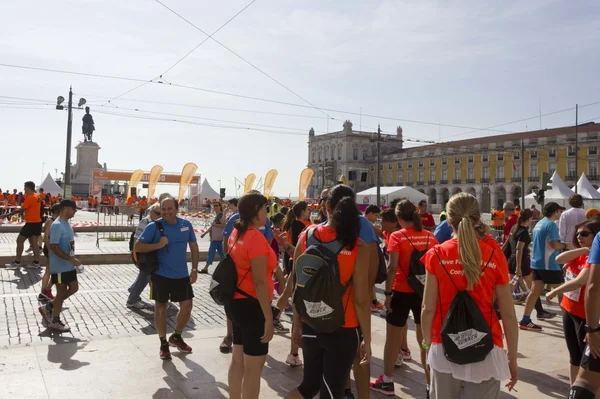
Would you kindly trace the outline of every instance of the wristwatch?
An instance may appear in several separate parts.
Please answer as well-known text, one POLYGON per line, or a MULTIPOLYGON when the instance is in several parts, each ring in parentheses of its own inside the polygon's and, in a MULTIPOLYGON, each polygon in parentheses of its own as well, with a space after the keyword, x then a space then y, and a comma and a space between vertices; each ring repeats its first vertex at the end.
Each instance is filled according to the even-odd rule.
POLYGON ((596 328, 592 328, 588 325, 586 324, 584 327, 586 333, 593 333, 600 332, 600 326, 596 328))
POLYGON ((391 296, 393 295, 393 291, 384 291, 384 295, 387 296, 391 296))

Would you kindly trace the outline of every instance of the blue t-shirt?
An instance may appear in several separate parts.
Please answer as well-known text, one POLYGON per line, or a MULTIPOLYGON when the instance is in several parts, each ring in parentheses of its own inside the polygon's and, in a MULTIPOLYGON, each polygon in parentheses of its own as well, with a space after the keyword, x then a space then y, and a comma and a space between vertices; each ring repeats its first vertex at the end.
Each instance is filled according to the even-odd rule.
POLYGON ((434 232, 434 235, 439 244, 441 244, 446 241, 450 240, 452 237, 453 230, 451 224, 450 226, 446 219, 437 226, 434 232))
POLYGON ((381 241, 377 236, 373 226, 369 220, 365 218, 362 214, 359 218, 360 225, 359 229, 359 238, 363 240, 367 244, 371 244, 369 243, 375 242, 379 244, 381 241))
MULTIPOLYGON (((192 225, 189 221, 177 217, 176 223, 172 224, 166 223, 162 218, 157 220, 163 225, 164 233, 168 240, 168 245, 158 250, 157 255, 159 266, 155 274, 172 279, 180 279, 189 277, 189 273, 187 263, 187 247, 189 242, 196 242, 196 236, 192 225)), ((159 230, 155 222, 151 222, 146 227, 138 240, 143 243, 155 243, 159 242, 161 235, 159 230)))
MULTIPOLYGON (((72 227, 69 222, 63 220, 59 218, 52 223, 50 230, 50 235, 49 244, 57 244, 60 249, 65 253, 74 256, 74 233, 72 227)), ((50 270, 51 274, 66 273, 75 270, 75 267, 67 260, 59 257, 51 250, 49 250, 50 262, 50 270)))
MULTIPOLYGON (((229 218, 224 229, 223 234, 224 238, 229 238, 234 228, 234 224, 239 218, 239 213, 236 212, 232 215, 229 218)), ((259 230, 269 242, 273 239, 274 235, 273 233, 271 221, 267 218, 265 226, 259 228, 259 230)))
POLYGON ((531 268, 538 270, 562 270, 560 265, 556 261, 556 256, 560 253, 558 250, 554 250, 548 243, 552 241, 560 241, 559 230, 555 223, 548 218, 544 218, 536 224, 532 236, 532 245, 531 268))
POLYGON ((588 259, 588 263, 591 264, 600 264, 600 234, 596 234, 590 252, 588 259))

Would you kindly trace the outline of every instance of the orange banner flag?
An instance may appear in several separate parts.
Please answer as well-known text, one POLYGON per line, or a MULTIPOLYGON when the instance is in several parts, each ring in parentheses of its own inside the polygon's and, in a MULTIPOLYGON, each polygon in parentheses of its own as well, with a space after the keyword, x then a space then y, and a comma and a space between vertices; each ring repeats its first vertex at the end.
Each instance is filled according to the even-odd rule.
POLYGON ((251 173, 246 177, 244 185, 244 193, 247 193, 253 189, 253 186, 256 179, 256 175, 252 173, 251 173))
POLYGON ((178 201, 181 201, 195 173, 198 168, 196 164, 190 162, 185 165, 182 170, 179 190, 178 201))
POLYGON ((136 187, 136 191, 137 191, 137 187, 140 182, 141 181, 144 174, 143 170, 139 169, 135 171, 134 171, 131 176, 130 178, 128 192, 127 198, 131 197, 132 188, 136 187))
POLYGON ((148 181, 148 199, 149 199, 153 198, 157 184, 163 171, 163 167, 159 165, 155 165, 151 170, 148 181))
POLYGON ((306 197, 306 193, 308 189, 308 187, 314 175, 314 171, 313 170, 309 168, 305 168, 302 172, 300 176, 299 189, 299 200, 302 201, 306 197))
POLYGON ((265 177, 264 188, 264 196, 268 198, 272 197, 271 196, 273 186, 278 175, 278 171, 275 169, 273 169, 268 172, 267 173, 265 177))

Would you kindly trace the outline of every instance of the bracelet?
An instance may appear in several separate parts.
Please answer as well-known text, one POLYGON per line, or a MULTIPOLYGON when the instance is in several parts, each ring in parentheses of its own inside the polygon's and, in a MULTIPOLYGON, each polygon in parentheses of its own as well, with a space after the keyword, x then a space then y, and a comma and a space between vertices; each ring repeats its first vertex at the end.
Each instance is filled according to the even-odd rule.
POLYGON ((384 295, 387 296, 391 296, 393 295, 393 291, 384 291, 384 295))
POLYGON ((426 344, 424 340, 421 344, 422 348, 426 350, 429 350, 431 346, 431 344, 426 344))

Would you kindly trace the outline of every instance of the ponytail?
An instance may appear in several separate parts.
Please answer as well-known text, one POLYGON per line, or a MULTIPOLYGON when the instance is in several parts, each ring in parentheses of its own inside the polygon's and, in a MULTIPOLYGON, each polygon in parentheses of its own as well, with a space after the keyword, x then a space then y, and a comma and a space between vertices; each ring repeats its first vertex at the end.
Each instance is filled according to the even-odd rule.
POLYGON ((336 205, 331 216, 330 224, 336 231, 336 238, 341 241, 343 246, 350 250, 354 249, 360 229, 359 213, 354 198, 350 197, 343 197, 336 205))
POLYGON ((291 228, 292 224, 296 218, 296 216, 294 212, 294 208, 292 206, 292 208, 288 210, 287 214, 285 215, 283 227, 283 231, 287 231, 291 228))
POLYGON ((237 229, 236 242, 246 233, 253 221, 258 215, 261 208, 267 205, 268 202, 266 197, 259 193, 251 192, 245 194, 239 199, 238 208, 239 219, 235 221, 234 226, 237 229))
POLYGON ((413 226, 416 231, 421 232, 422 230, 422 223, 421 218, 419 212, 417 212, 416 209, 413 213, 412 218, 413 226))
POLYGON ((457 237, 459 248, 459 256, 467 281, 467 290, 472 290, 475 284, 479 282, 481 270, 481 252, 479 246, 477 237, 475 233, 474 225, 468 217, 464 217, 458 224, 457 237))

